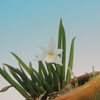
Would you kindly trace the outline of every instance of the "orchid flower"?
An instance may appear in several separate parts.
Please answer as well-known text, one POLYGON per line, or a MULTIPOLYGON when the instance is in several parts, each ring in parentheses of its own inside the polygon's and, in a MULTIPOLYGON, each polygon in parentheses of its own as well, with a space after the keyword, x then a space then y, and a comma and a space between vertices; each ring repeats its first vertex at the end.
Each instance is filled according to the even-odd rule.
POLYGON ((37 61, 35 60, 40 61, 46 61, 48 63, 53 63, 57 64, 62 65, 61 58, 57 55, 60 54, 61 54, 63 50, 61 49, 57 49, 55 50, 56 45, 54 40, 53 37, 52 37, 49 43, 48 48, 46 47, 40 47, 40 48, 44 53, 41 54, 37 56, 34 60, 37 61))

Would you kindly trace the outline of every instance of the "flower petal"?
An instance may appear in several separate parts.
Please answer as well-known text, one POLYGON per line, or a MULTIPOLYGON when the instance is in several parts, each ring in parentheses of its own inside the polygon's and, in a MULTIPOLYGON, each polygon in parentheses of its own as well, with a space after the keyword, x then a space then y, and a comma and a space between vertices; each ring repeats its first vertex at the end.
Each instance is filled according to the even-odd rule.
POLYGON ((40 47, 40 49, 46 53, 49 51, 47 47, 40 47))
POLYGON ((52 37, 49 43, 49 49, 50 51, 54 51, 55 47, 56 47, 55 42, 53 38, 54 37, 52 37))
POLYGON ((58 56, 56 56, 55 60, 56 58, 56 64, 62 65, 61 58, 58 56))
POLYGON ((61 54, 63 50, 61 49, 56 49, 55 52, 55 54, 61 54))
POLYGON ((42 61, 45 56, 45 53, 43 53, 39 55, 33 60, 36 61, 42 61))

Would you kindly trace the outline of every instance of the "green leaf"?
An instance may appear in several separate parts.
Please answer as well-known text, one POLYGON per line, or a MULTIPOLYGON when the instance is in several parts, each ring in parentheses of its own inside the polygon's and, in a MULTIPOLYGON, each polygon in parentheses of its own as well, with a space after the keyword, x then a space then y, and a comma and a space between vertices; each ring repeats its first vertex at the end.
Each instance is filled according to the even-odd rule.
POLYGON ((30 71, 27 65, 15 54, 11 52, 11 54, 15 55, 14 56, 23 67, 30 75, 30 71))
POLYGON ((59 31, 58 40, 58 48, 63 50, 63 51, 61 55, 59 55, 62 59, 62 64, 64 65, 60 66, 62 65, 55 65, 57 66, 57 70, 61 78, 60 80, 61 88, 65 87, 64 86, 65 78, 65 74, 66 60, 66 37, 64 27, 62 23, 62 19, 60 19, 59 31))
POLYGON ((34 69, 32 69, 33 71, 37 76, 40 80, 43 88, 47 91, 50 92, 54 91, 53 90, 50 85, 49 85, 45 79, 43 79, 43 77, 34 69))
POLYGON ((62 44, 61 40, 62 42, 62 19, 60 19, 59 29, 58 40, 58 48, 61 49, 62 47, 61 42, 62 44))
MULTIPOLYGON (((53 65, 50 63, 48 63, 47 67, 48 65, 48 70, 49 68, 52 73, 53 81, 52 86, 55 91, 58 91, 58 86, 59 82, 60 78, 59 80, 60 77, 58 76, 59 72, 58 74, 57 70, 55 70, 53 65)), ((56 67, 56 66, 55 65, 55 67, 56 67)))
POLYGON ((63 49, 62 56, 62 63, 63 65, 61 71, 62 84, 62 89, 64 86, 65 77, 65 73, 66 61, 66 38, 65 31, 62 23, 62 51, 63 49))
POLYGON ((42 77, 43 78, 49 83, 50 83, 50 80, 46 69, 42 62, 43 61, 39 61, 38 63, 39 69, 39 73, 42 77))
POLYGON ((31 62, 29 63, 30 73, 32 81, 27 81, 30 82, 33 89, 38 92, 38 95, 40 93, 41 94, 45 92, 45 90, 41 87, 42 85, 40 80, 35 74, 34 72, 33 74, 33 70, 31 62))
POLYGON ((20 77, 16 74, 17 73, 9 68, 9 70, 12 75, 23 88, 28 92, 29 90, 27 88, 27 84, 26 86, 24 81, 23 83, 23 80, 20 78, 21 76, 20 77))
POLYGON ((34 83, 35 84, 39 84, 37 85, 41 86, 41 81, 40 80, 33 71, 33 68, 31 63, 30 61, 29 65, 31 78, 34 83))
MULTIPOLYGON (((71 71, 73 67, 74 52, 74 43, 75 37, 74 37, 71 44, 70 53, 68 65, 69 68, 70 66, 71 71)), ((71 74, 69 70, 70 69, 67 69, 67 70, 66 83, 69 83, 71 78, 71 74)))
POLYGON ((48 73, 48 77, 50 86, 52 86, 54 81, 53 80, 53 72, 50 66, 51 65, 45 62, 48 73))
MULTIPOLYGON (((44 90, 50 92, 54 91, 53 90, 49 84, 47 82, 41 75, 42 74, 38 73, 34 68, 32 68, 31 62, 30 65, 31 71, 33 71, 33 75, 36 75, 37 80, 40 82, 42 82, 38 84, 42 84, 41 85, 40 89, 44 92, 44 90), (39 79, 40 80, 38 80, 38 79, 39 79), (42 87, 44 88, 41 88, 42 87)), ((38 82, 36 83, 37 85, 38 83, 38 82)))
POLYGON ((0 67, 0 74, 13 86, 18 92, 19 90, 19 94, 20 92, 25 98, 29 98, 30 97, 25 90, 12 79, 7 73, 5 69, 4 68, 4 72, 0 67))
POLYGON ((16 69, 10 65, 6 64, 3 63, 3 65, 7 66, 9 68, 14 71, 22 77, 26 79, 27 77, 17 69, 16 69))
MULTIPOLYGON (((40 94, 36 92, 32 86, 31 80, 30 82, 28 79, 28 86, 30 90, 30 94, 31 93, 36 96, 39 97, 40 94)), ((37 87, 36 86, 36 88, 37 88, 37 87)))
POLYGON ((23 74, 23 76, 24 74, 26 78, 27 76, 24 71, 20 63, 19 64, 20 69, 23 74))
MULTIPOLYGON (((59 29, 58 38, 58 49, 62 49, 62 30, 63 32, 62 27, 62 19, 60 19, 59 29)), ((61 76, 61 72, 62 66, 61 65, 57 65, 57 70, 60 76, 61 76)), ((61 53, 59 56, 61 57, 61 53)))

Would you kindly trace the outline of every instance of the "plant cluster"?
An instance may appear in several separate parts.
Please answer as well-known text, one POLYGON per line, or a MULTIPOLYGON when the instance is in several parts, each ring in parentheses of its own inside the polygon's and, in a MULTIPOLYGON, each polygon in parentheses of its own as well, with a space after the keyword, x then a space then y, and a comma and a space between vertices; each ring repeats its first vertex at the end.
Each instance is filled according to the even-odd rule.
POLYGON ((23 96, 28 99, 28 98, 32 98, 34 100, 38 97, 43 96, 41 98, 45 100, 50 93, 55 92, 59 92, 65 87, 67 83, 69 83, 71 78, 71 74, 69 70, 66 68, 68 67, 72 70, 73 65, 74 51, 74 42, 75 38, 73 38, 71 45, 69 59, 67 67, 66 66, 66 36, 64 28, 62 23, 62 19, 61 18, 59 27, 58 42, 56 51, 55 49, 55 43, 52 37, 49 43, 49 48, 44 47, 40 47, 43 52, 45 52, 38 56, 37 56, 35 60, 38 60, 38 71, 35 70, 30 62, 28 66, 14 53, 12 51, 11 54, 17 59, 19 66, 19 68, 16 68, 8 64, 3 63, 3 68, 0 68, 0 74, 12 85, 3 88, 1 91, 1 92, 6 91, 9 87, 13 87, 23 96), (10 75, 5 68, 5 66, 8 67, 9 71, 14 78, 14 80, 10 75), (26 73, 27 71, 27 75, 26 73))

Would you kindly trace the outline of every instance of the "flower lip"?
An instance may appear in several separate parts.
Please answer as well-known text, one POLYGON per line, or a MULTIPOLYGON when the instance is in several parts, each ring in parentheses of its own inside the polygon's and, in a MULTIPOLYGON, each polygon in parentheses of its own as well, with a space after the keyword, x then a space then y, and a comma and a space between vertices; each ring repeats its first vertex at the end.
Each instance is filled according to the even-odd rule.
POLYGON ((51 51, 48 53, 51 55, 55 54, 51 51))
POLYGON ((51 55, 47 55, 46 58, 46 60, 51 61, 53 58, 53 56, 51 55))

